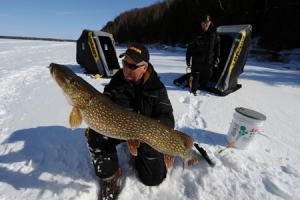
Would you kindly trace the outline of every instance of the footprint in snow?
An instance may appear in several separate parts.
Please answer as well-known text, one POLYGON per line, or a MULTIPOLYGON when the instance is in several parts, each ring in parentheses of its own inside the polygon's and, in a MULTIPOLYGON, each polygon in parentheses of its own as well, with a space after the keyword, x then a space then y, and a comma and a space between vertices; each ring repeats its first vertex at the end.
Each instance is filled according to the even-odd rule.
POLYGON ((272 194, 280 197, 284 199, 292 199, 292 197, 286 192, 284 190, 280 184, 275 182, 275 180, 274 180, 269 177, 263 177, 262 180, 262 182, 266 190, 272 194))
POLYGON ((190 105, 189 106, 188 111, 182 115, 181 119, 179 121, 179 126, 193 127, 196 128, 206 128, 207 126, 207 124, 203 117, 201 115, 201 107, 202 101, 201 101, 198 99, 191 98, 190 96, 183 96, 179 98, 179 102, 190 105))
POLYGON ((6 110, 2 109, 0 109, 0 117, 6 114, 7 114, 6 110))
POLYGON ((298 174, 297 170, 290 166, 281 166, 281 169, 284 173, 295 176, 295 177, 299 178, 299 172, 298 174))
POLYGON ((186 104, 190 103, 190 97, 188 96, 183 96, 179 98, 179 102, 182 103, 186 104))

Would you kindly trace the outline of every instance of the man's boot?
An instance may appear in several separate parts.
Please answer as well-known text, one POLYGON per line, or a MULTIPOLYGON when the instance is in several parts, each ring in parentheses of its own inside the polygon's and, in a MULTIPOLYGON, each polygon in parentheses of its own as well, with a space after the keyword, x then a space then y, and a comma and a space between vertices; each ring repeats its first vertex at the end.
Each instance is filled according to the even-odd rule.
POLYGON ((121 186, 121 172, 120 168, 119 168, 116 173, 112 176, 108 178, 102 179, 100 182, 100 187, 99 200, 115 200, 117 199, 120 192, 121 186))

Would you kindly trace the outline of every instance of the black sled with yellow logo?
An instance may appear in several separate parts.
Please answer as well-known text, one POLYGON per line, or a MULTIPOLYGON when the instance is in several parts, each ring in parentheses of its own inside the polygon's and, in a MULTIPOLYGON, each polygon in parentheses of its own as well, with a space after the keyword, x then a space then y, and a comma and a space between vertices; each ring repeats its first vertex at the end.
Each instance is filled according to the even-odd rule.
POLYGON ((111 77, 114 73, 120 69, 115 48, 114 40, 112 35, 108 33, 100 31, 84 30, 77 41, 76 56, 77 63, 85 69, 88 74, 99 74, 103 77, 111 77))
MULTIPOLYGON (((213 75, 208 84, 204 87, 199 89, 204 90, 223 96, 227 95, 241 88, 241 84, 238 84, 238 79, 241 73, 243 73, 244 68, 247 58, 250 47, 252 27, 251 25, 246 24, 244 25, 232 25, 220 26, 216 29, 220 37, 220 62, 217 68, 213 68, 213 75)), ((186 74, 174 80, 174 84, 178 85, 187 84, 189 79, 190 75, 186 74)))

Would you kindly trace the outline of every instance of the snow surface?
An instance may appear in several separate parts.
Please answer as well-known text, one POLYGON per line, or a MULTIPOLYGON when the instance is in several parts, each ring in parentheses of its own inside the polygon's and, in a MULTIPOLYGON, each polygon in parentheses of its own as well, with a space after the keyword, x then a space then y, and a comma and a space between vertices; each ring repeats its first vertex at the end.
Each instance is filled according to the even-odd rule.
MULTIPOLYGON (((196 97, 190 95, 187 90, 174 86, 171 81, 184 73, 184 50, 159 50, 150 48, 152 62, 166 86, 173 106, 177 129, 187 133, 208 150, 216 163, 215 167, 211 168, 204 162, 182 170, 180 159, 176 159, 174 168, 168 172, 167 178, 161 185, 154 187, 145 186, 139 181, 132 165, 126 145, 119 145, 118 149, 123 177, 124 186, 119 200, 136 199, 170 199, 174 200, 199 199, 300 199, 300 139, 299 135, 300 125, 300 80, 299 61, 283 64, 277 63, 259 62, 252 58, 248 60, 245 70, 238 81, 243 85, 241 89, 225 97, 220 97, 203 91, 196 97), (228 149, 219 155, 218 151, 227 145, 226 137, 235 107, 246 107, 264 113, 267 117, 262 134, 258 135, 246 150, 228 149)), ((110 79, 94 79, 84 74, 76 62, 76 47, 74 43, 62 43, 39 41, 0 40, 0 196, 0 200, 31 199, 96 199, 99 188, 98 179, 94 173, 83 133, 86 124, 75 130, 68 129, 68 116, 71 109, 61 92, 50 76, 47 66, 52 62, 65 64, 101 91, 110 79)), ((118 53, 123 52, 125 48, 119 47, 118 53)))

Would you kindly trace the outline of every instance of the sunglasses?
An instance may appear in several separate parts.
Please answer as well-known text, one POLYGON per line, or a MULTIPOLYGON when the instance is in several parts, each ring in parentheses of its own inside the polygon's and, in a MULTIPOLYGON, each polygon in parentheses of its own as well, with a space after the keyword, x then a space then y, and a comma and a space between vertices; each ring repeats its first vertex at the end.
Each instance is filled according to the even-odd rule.
POLYGON ((200 23, 206 24, 206 25, 212 22, 210 21, 203 21, 200 23))
POLYGON ((128 68, 134 70, 140 67, 143 67, 145 65, 141 65, 131 64, 124 60, 122 60, 122 62, 123 66, 128 68))

